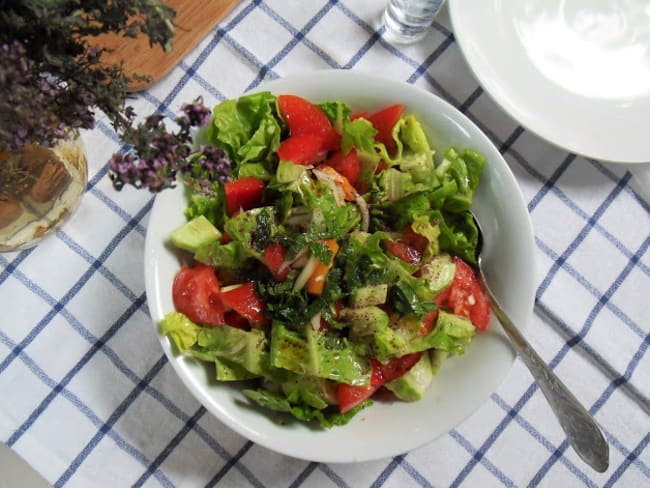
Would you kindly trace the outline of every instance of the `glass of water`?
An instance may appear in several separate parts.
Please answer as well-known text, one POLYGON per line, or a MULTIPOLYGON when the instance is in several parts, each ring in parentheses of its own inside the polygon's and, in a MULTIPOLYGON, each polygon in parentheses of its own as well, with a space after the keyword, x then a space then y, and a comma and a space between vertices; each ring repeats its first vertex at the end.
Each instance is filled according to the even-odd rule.
POLYGON ((385 35, 386 39, 390 42, 401 44, 406 44, 415 42, 421 39, 426 35, 436 16, 444 3, 444 0, 389 0, 388 4, 384 13, 383 22, 386 30, 385 35))

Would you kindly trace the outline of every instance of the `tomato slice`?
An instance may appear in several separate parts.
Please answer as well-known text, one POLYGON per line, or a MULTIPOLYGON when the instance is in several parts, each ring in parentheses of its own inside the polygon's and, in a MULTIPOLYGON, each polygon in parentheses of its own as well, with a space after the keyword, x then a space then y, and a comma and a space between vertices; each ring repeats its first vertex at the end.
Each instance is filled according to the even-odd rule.
POLYGON ((172 296, 175 309, 185 315, 192 321, 198 324, 215 326, 224 324, 224 306, 220 297, 220 286, 213 268, 206 265, 199 264, 194 267, 182 267, 175 277, 172 287, 172 296))
POLYGON ((426 335, 434 329, 439 312, 442 307, 446 305, 450 294, 450 290, 448 287, 447 289, 438 294, 434 299, 437 305, 437 308, 429 312, 428 314, 424 316, 421 322, 421 326, 418 332, 421 335, 426 335))
POLYGON ((369 398, 376 392, 379 386, 368 385, 360 386, 356 386, 345 384, 339 384, 337 387, 336 394, 337 402, 341 413, 345 413, 369 398))
POLYGON ((422 258, 422 253, 420 252, 414 247, 401 240, 395 241, 385 240, 384 243, 388 251, 400 260, 410 264, 416 264, 420 262, 422 258))
POLYGON ((425 251, 429 243, 428 239, 425 236, 414 231, 411 225, 407 225, 403 231, 401 239, 404 242, 417 250, 420 254, 424 254, 425 251))
POLYGON ((345 413, 372 396, 380 387, 389 382, 402 376, 411 369, 420 358, 422 353, 417 352, 397 358, 392 358, 388 363, 384 364, 374 360, 371 361, 372 367, 371 380, 369 385, 356 386, 345 384, 338 384, 336 393, 337 401, 341 413, 345 413))
POLYGON ((225 183, 224 188, 227 210, 229 215, 233 215, 242 210, 246 210, 257 207, 261 205, 263 193, 265 188, 264 182, 258 178, 252 176, 230 181, 225 183))
POLYGON ((254 325, 265 325, 269 320, 264 316, 265 302, 258 296, 253 282, 248 282, 244 284, 221 293, 221 299, 224 305, 229 307, 240 315, 248 320, 254 325))
POLYGON ((303 165, 311 164, 322 160, 326 155, 325 144, 323 136, 319 134, 304 133, 293 135, 281 142, 277 152, 278 156, 281 160, 290 161, 296 164, 303 165))
POLYGON ((250 330, 250 324, 248 320, 233 310, 225 313, 224 318, 225 323, 230 326, 244 330, 250 330))
POLYGON ((396 150, 396 143, 392 136, 392 130, 401 117, 404 110, 404 105, 400 104, 396 104, 385 108, 368 116, 367 118, 378 132, 375 136, 375 140, 384 144, 390 154, 396 150))
POLYGON ((469 318, 475 326, 480 330, 486 330, 490 321, 490 310, 489 301, 481 284, 473 269, 465 262, 460 258, 454 256, 453 260, 456 266, 456 271, 450 288, 448 302, 449 306, 453 313, 469 318))
POLYGON ((356 149, 352 148, 346 155, 342 151, 338 151, 331 156, 325 163, 327 165, 331 167, 346 178, 354 187, 357 184, 360 171, 360 164, 358 155, 356 149))
POLYGON ((272 243, 264 249, 264 258, 268 268, 276 281, 284 281, 287 277, 290 270, 288 266, 282 267, 285 261, 286 249, 279 243, 272 243))
POLYGON ((291 136, 306 134, 318 135, 322 137, 322 149, 327 150, 336 150, 340 145, 340 136, 332 125, 326 114, 316 105, 301 97, 294 95, 280 95, 278 98, 278 107, 281 115, 289 127, 291 136))
POLYGON ((379 174, 389 168, 388 164, 383 160, 380 160, 375 171, 375 174, 379 174))
POLYGON ((402 376, 414 366, 420 358, 422 353, 420 352, 416 352, 392 359, 388 363, 384 364, 372 359, 373 371, 373 376, 371 379, 371 383, 379 381, 381 383, 375 386, 380 386, 394 380, 402 376))

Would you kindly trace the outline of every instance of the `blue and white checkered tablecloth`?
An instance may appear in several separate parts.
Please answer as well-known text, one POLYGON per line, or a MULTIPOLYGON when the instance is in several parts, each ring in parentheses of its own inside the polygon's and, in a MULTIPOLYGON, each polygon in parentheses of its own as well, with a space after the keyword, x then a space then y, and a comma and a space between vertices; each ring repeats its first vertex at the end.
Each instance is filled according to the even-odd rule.
POLYGON ((648 167, 606 164, 567 153, 541 140, 502 112, 472 77, 457 47, 445 9, 424 41, 398 50, 381 37, 380 18, 384 2, 365 0, 289 2, 277 0, 243 2, 162 81, 133 100, 139 114, 157 109, 171 116, 182 103, 202 94, 208 105, 234 97, 264 81, 311 69, 342 68, 372 72, 409 82, 440 95, 476 122, 501 150, 523 190, 535 228, 537 289, 534 316, 527 333, 531 342, 601 424, 611 448, 610 469, 602 475, 590 470, 573 452, 529 372, 518 359, 502 385, 472 417, 431 444, 392 459, 349 465, 316 464, 288 458, 260 447, 228 429, 206 411, 183 386, 163 354, 149 319, 143 279, 143 246, 153 198, 147 191, 113 191, 104 163, 121 146, 105 118, 83 136, 88 151, 90 179, 81 207, 64 229, 31 250, 0 255, 0 438, 55 486, 379 486, 650 486, 650 334, 650 223, 647 185, 635 185, 634 172, 648 167))

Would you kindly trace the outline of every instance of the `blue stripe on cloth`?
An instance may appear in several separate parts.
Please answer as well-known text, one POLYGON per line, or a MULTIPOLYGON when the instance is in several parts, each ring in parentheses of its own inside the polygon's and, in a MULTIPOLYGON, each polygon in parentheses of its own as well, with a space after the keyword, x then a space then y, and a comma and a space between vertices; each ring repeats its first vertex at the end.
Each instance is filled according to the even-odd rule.
MULTIPOLYGON (((413 83, 423 76, 431 66, 454 42, 453 37, 449 34, 445 39, 422 63, 418 65, 414 73, 406 80, 410 83, 413 83)), ((459 108, 466 104, 467 106, 471 105, 470 99, 472 98, 472 94, 468 99, 459 106, 456 104, 457 108, 459 108)))
MULTIPOLYGON (((516 423, 520 426, 545 448, 551 452, 556 452, 556 447, 531 424, 516 411, 507 404, 497 393, 493 393, 490 398, 511 417, 515 420, 516 423)), ((574 464, 567 457, 561 457, 561 461, 567 469, 583 482, 587 486, 591 486, 595 488, 597 485, 589 479, 587 475, 574 464)))
POLYGON ((193 427, 206 412, 205 408, 201 406, 190 419, 189 419, 178 433, 148 467, 138 480, 133 485, 133 487, 141 487, 159 467, 170 454, 173 450, 192 429, 193 427))
POLYGON ((342 488, 349 488, 349 486, 335 471, 331 469, 331 467, 326 464, 319 464, 319 470, 325 474, 332 482, 336 484, 337 487, 342 488))
MULTIPOLYGON (((599 300, 594 307, 582 329, 576 335, 576 340, 572 339, 566 343, 549 364, 550 368, 554 369, 569 351, 573 344, 582 339, 588 332, 599 310, 601 310, 606 300, 599 300)), ((502 421, 480 448, 480 452, 486 452, 492 445, 510 422, 513 415, 511 414, 502 420, 502 421)), ((534 382, 515 405, 514 412, 518 413, 531 395, 538 388, 534 382)), ((466 477, 476 464, 476 462, 473 458, 464 468, 456 479, 459 483, 466 477)), ((618 287, 621 281, 618 278, 612 285, 605 296, 611 295, 618 287)), ((624 277, 629 272, 630 266, 626 266, 620 276, 624 277)), ((608 197, 606 201, 615 193, 615 189, 608 197)), ((605 203, 596 210, 596 214, 605 204, 605 203)))
MULTIPOLYGON (((61 396, 70 402, 74 406, 94 425, 99 428, 104 423, 92 410, 73 393, 66 388, 61 389, 61 396)), ((111 429, 106 433, 115 443, 120 449, 127 453, 144 466, 150 466, 150 461, 139 450, 125 440, 115 431, 111 429)), ((54 389, 57 383, 44 372, 36 363, 32 358, 23 351, 20 351, 18 356, 25 366, 43 383, 50 388, 54 389)), ((12 350, 16 348, 16 343, 14 342, 0 330, 0 342, 12 350)), ((159 469, 154 474, 155 478, 165 486, 172 486, 169 481, 159 469)))
MULTIPOLYGON (((171 401, 154 388, 147 384, 145 391, 173 415, 185 423, 190 417, 181 410, 171 401)), ((122 374, 134 384, 138 384, 141 380, 122 360, 108 345, 104 344, 101 350, 122 374)), ((198 436, 210 447, 225 460, 230 459, 230 454, 204 429, 200 425, 196 425, 195 430, 198 436)), ((83 325, 65 309, 61 309, 61 314, 68 320, 78 333, 92 345, 97 341, 97 338, 84 329, 83 325)), ((56 303, 56 300, 34 284, 29 281, 19 270, 15 272, 17 278, 24 283, 35 293, 49 303, 56 303)), ((244 466, 238 464, 237 469, 253 484, 259 484, 252 473, 244 466)), ((2 261, 2 256, 0 256, 0 264, 2 261)))
POLYGON ((301 486, 311 474, 315 471, 318 466, 318 462, 310 462, 300 474, 296 478, 289 486, 289 488, 297 488, 301 486))
MULTIPOLYGON (((553 455, 540 469, 533 479, 533 481, 541 482, 541 481, 560 455, 564 453, 569 445, 565 440, 553 455)), ((611 382, 592 406, 589 411, 592 416, 599 411, 612 394, 620 385, 616 382, 611 382)), ((648 340, 644 340, 629 364, 623 377, 627 380, 630 379, 641 359, 647 350, 648 346, 648 340)), ((640 462, 639 466, 643 472, 643 467, 640 462)), ((644 472, 648 473, 647 466, 644 472)), ((614 437, 611 433, 609 437, 614 437)))
MULTIPOLYGON (((599 232, 603 237, 611 243, 628 258, 632 257, 633 253, 612 234, 599 223, 595 221, 593 228, 599 232)), ((566 194, 556 187, 552 189, 554 195, 566 206, 582 219, 589 220, 589 215, 572 201, 566 194)), ((530 165, 522 158, 519 163, 527 172, 541 181, 545 181, 544 176, 538 173, 537 170, 530 165)), ((639 269, 648 276, 650 276, 650 268, 643 263, 639 261, 639 269)), ((625 182, 628 183, 631 175, 625 175, 625 182)), ((625 185, 625 189, 629 191, 629 187, 625 185)), ((510 151, 511 154, 517 154, 516 152, 510 151)))
MULTIPOLYGON (((58 302, 54 303, 51 309, 15 348, 0 364, 0 373, 2 373, 13 360, 17 354, 31 343, 45 327, 65 306, 79 291, 88 281, 96 271, 96 267, 89 267, 79 279, 58 302)), ((126 226, 122 228, 115 238, 111 241, 98 258, 99 262, 105 262, 116 247, 126 236, 132 230, 135 225, 149 210, 148 206, 144 206, 140 211, 126 226)))
POLYGON ((19 252, 17 256, 10 262, 3 258, 0 260, 0 264, 4 267, 0 273, 0 285, 9 278, 22 262, 33 252, 34 248, 30 248, 19 252))
POLYGON ((182 62, 180 65, 186 74, 182 77, 180 86, 175 87, 176 93, 174 93, 174 97, 181 88, 191 79, 195 81, 200 86, 214 96, 219 100, 224 100, 226 97, 213 85, 198 74, 198 68, 202 65, 217 46, 220 41, 225 38, 231 45, 234 41, 226 34, 232 30, 261 3, 260 0, 256 0, 251 2, 240 12, 225 26, 215 29, 214 34, 206 47, 202 51, 194 62, 189 66, 182 62))
MULTIPOLYGON (((508 153, 519 166, 543 184, 547 179, 518 152, 512 148, 508 148, 508 153)), ((561 202, 580 217, 586 220, 589 219, 589 215, 578 206, 563 192, 557 187, 553 187, 552 192, 561 202)), ((597 222, 595 222, 593 228, 609 241, 627 257, 631 257, 633 253, 605 228, 597 222)), ((467 116, 494 142, 498 144, 500 139, 489 127, 485 125, 478 119, 469 112, 467 112, 467 116)), ((619 178, 610 171, 603 168, 601 172, 613 181, 618 182, 619 178)), ((650 268, 642 262, 639 262, 639 269, 645 274, 650 276, 650 268)), ((626 184, 624 190, 638 197, 626 184)), ((645 202, 639 201, 643 208, 647 208, 645 202)), ((625 174, 626 182, 629 182, 630 176, 625 174)), ((522 129, 518 127, 515 132, 522 129)), ((458 102, 453 102, 458 106, 458 102)))
MULTIPOLYGON (((193 81, 199 85, 203 90, 212 96, 219 101, 224 101, 227 97, 219 90, 215 86, 210 83, 202 76, 198 73, 193 73, 191 76, 193 81)), ((178 66, 182 69, 186 70, 188 73, 192 70, 191 66, 188 66, 185 62, 181 61, 178 66)))
MULTIPOLYGON (((146 298, 144 294, 135 301, 128 308, 106 332, 100 339, 93 340, 90 348, 85 354, 41 402, 32 412, 23 423, 10 437, 7 441, 8 446, 12 447, 34 423, 52 402, 63 388, 67 386, 74 377, 104 345, 141 306, 145 302, 146 298)), ((22 349, 15 348, 21 351, 22 349)))
MULTIPOLYGON (((240 449, 235 455, 228 459, 226 463, 221 468, 205 486, 210 487, 216 486, 223 478, 227 473, 235 464, 239 463, 240 459, 249 451, 254 444, 248 440, 240 449)), ((263 487, 263 484, 258 481, 254 485, 259 487, 263 487)))
POLYGON ((598 207, 592 216, 589 218, 576 237, 567 248, 552 265, 551 268, 544 278, 538 289, 536 294, 538 299, 542 297, 554 277, 568 259, 576 250, 583 241, 594 226, 594 225, 607 209, 626 185, 630 175, 628 175, 619 181, 611 192, 607 195, 605 199, 598 207))
POLYGON ((510 135, 506 139, 506 140, 501 143, 499 147, 499 150, 502 154, 507 153, 516 141, 526 130, 521 126, 517 126, 510 135))
MULTIPOLYGON (((127 223, 134 218, 121 207, 115 203, 115 201, 109 197, 102 191, 96 188, 92 188, 87 192, 94 196, 123 220, 127 223)), ((146 236, 146 229, 141 223, 137 223, 134 227, 135 231, 142 236, 146 236)), ((153 201, 153 197, 149 202, 145 204, 150 206, 153 201)))
POLYGON ((108 431, 112 428, 121 416, 159 372, 167 362, 166 357, 163 355, 153 366, 143 378, 132 390, 103 425, 99 427, 98 431, 75 458, 71 463, 68 468, 58 479, 54 484, 55 488, 61 487, 68 482, 83 462, 104 437, 108 431))
POLYGON ((400 463, 400 467, 404 469, 420 486, 427 488, 432 488, 432 486, 428 480, 413 466, 405 459, 404 457, 400 463))
MULTIPOLYGON (((136 294, 108 268, 100 261, 94 258, 90 253, 71 238, 64 231, 58 231, 58 237, 63 242, 72 250, 81 257, 89 264, 97 269, 101 275, 105 277, 115 288, 131 302, 136 301, 138 298, 136 294)), ((148 311, 144 312, 148 314, 148 311)))
MULTIPOLYGON (((646 449, 650 440, 650 433, 647 433, 632 452, 627 455, 625 459, 603 486, 603 488, 608 488, 614 486, 628 468, 639 459, 640 454, 646 449)), ((643 474, 650 480, 650 473, 646 470, 643 474)))
POLYGON ((172 111, 168 110, 172 102, 191 79, 193 74, 198 70, 217 46, 221 40, 228 39, 231 43, 235 42, 226 34, 230 31, 238 24, 259 4, 259 0, 252 2, 232 19, 230 23, 225 26, 215 29, 215 33, 208 44, 202 50, 189 67, 185 69, 183 74, 168 93, 163 101, 159 101, 150 91, 141 92, 141 97, 153 104, 157 106, 156 112, 164 114, 168 117, 173 119, 175 115, 172 111))
MULTIPOLYGON (((533 487, 539 484, 556 461, 569 447, 569 442, 565 439, 548 460, 544 464, 532 479, 529 486, 533 487)), ((590 414, 594 416, 611 396, 612 392, 616 389, 616 385, 610 384, 601 395, 589 410, 590 414)), ((622 464, 619 469, 624 465, 628 465, 633 462, 650 480, 650 471, 646 465, 639 459, 637 454, 633 453, 622 453, 626 456, 622 464)), ((614 437, 611 433, 604 432, 611 445, 614 437)), ((616 442, 614 446, 621 446, 620 442, 616 442)))
POLYGON ((566 171, 576 158, 575 154, 568 154, 552 174, 545 182, 542 187, 529 203, 528 208, 529 213, 532 213, 538 205, 560 178, 566 171))
MULTIPOLYGON (((643 338, 645 334, 640 326, 622 310, 610 301, 606 303, 607 309, 611 312, 635 333, 638 337, 643 338)), ((563 271, 573 278, 587 290, 592 296, 598 300, 601 298, 601 292, 588 281, 587 279, 568 263, 564 263, 563 267, 563 271)), ((550 258, 556 261, 559 257, 555 252, 540 239, 536 238, 537 247, 550 258)), ((640 264, 637 261, 637 266, 640 264)))
MULTIPOLYGON (((475 464, 479 462, 504 485, 510 487, 516 487, 515 483, 485 457, 487 450, 482 448, 478 450, 474 448, 470 442, 461 435, 456 429, 450 431, 449 435, 459 443, 468 453, 472 455, 472 462, 475 464)), ((450 486, 450 488, 460 486, 460 485, 468 473, 464 473, 467 466, 457 477, 450 486)))
MULTIPOLYGON (((134 385, 142 380, 131 370, 111 348, 104 344, 101 350, 123 375, 129 379, 134 385)), ((176 405, 154 388, 148 385, 145 389, 147 393, 171 413, 185 423, 190 417, 180 410, 176 405)), ((196 424, 195 429, 198 436, 219 455, 226 460, 230 459, 230 454, 204 429, 196 424)), ((98 340, 95 337, 84 329, 81 323, 65 309, 61 309, 61 313, 82 336, 92 345, 98 340)), ((21 272, 17 271, 15 276, 22 281, 35 293, 49 303, 56 303, 56 300, 28 280, 21 272)), ((251 472, 244 466, 238 464, 237 468, 241 473, 245 477, 253 484, 258 485, 259 483, 251 472)), ((2 256, 0 256, 0 264, 2 261, 2 256)))
POLYGON ((381 34, 377 32, 373 32, 369 38, 361 47, 350 59, 343 67, 346 69, 351 69, 362 59, 363 55, 367 53, 381 38, 381 34))
MULTIPOLYGON (((650 400, 640 390, 633 385, 613 367, 606 360, 598 351, 593 348, 585 341, 575 341, 577 346, 585 352, 585 356, 606 375, 611 379, 612 383, 619 387, 650 415, 650 400)), ((538 301, 535 306, 536 310, 539 314, 544 315, 549 323, 564 335, 566 342, 573 339, 575 335, 574 331, 544 304, 538 301)), ((647 335, 645 341, 647 348, 648 337, 647 335)))
POLYGON ((479 86, 474 90, 462 104, 457 109, 464 114, 483 93, 483 89, 479 86))
POLYGON ((395 456, 386 467, 379 475, 375 481, 371 484, 371 488, 378 488, 382 486, 390 476, 399 464, 404 455, 395 456))
MULTIPOLYGON (((319 56, 326 64, 333 68, 340 68, 341 65, 317 45, 306 37, 304 29, 299 31, 295 28, 273 9, 265 3, 262 3, 259 8, 268 15, 272 19, 313 52, 319 56)), ((316 15, 308 24, 310 31, 313 26, 312 22, 317 16, 320 20, 324 14, 332 8, 336 1, 329 1, 316 15)))
MULTIPOLYGON (((602 163, 596 160, 591 159, 587 159, 591 165, 595 167, 600 172, 611 180, 616 182, 620 177, 614 173, 611 169, 602 163)), ((646 201, 643 197, 635 192, 629 186, 625 189, 629 194, 633 196, 647 213, 650 213, 650 202, 646 201)))
MULTIPOLYGON (((420 64, 412 58, 405 55, 403 51, 391 44, 381 37, 377 36, 377 43, 387 50, 390 54, 416 69, 420 64)), ((337 8, 347 17, 371 36, 374 37, 377 31, 364 20, 360 18, 344 4, 340 2, 337 2, 337 8)))
POLYGON ((260 9, 275 21, 289 31, 292 35, 292 39, 268 62, 260 68, 256 77, 248 86, 245 91, 247 91, 259 85, 266 77, 270 71, 276 77, 278 75, 272 72, 272 68, 278 65, 281 60, 285 58, 290 51, 293 50, 298 43, 302 42, 312 50, 331 67, 340 67, 337 63, 323 51, 306 39, 306 35, 331 9, 334 3, 330 1, 313 16, 305 25, 302 30, 298 31, 283 19, 273 10, 262 2, 260 9))

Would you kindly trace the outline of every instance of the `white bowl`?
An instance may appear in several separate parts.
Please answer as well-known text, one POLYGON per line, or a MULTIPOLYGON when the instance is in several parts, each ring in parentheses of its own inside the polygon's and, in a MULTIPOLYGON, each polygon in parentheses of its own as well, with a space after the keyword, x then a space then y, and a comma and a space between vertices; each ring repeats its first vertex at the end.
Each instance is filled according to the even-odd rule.
MULTIPOLYGON (((216 383, 210 376, 210 370, 189 357, 174 355, 168 339, 160 334, 161 345, 180 378, 206 409, 235 431, 256 443, 289 456, 319 462, 355 462, 384 458, 404 453, 429 442, 451 430, 481 406, 499 385, 511 366, 515 356, 498 324, 493 320, 488 332, 478 334, 464 355, 447 360, 424 399, 418 402, 378 402, 358 414, 345 426, 322 430, 298 422, 282 425, 273 422, 273 415, 251 406, 237 385, 216 383)), ((491 286, 516 324, 525 329, 531 316, 534 296, 534 249, 532 227, 523 197, 510 169, 488 138, 469 120, 454 108, 436 96, 410 84, 351 71, 317 71, 275 80, 259 87, 257 91, 268 90, 276 94, 288 93, 300 95, 314 102, 340 100, 349 104, 353 110, 375 110, 394 103, 402 103, 423 122, 433 145, 441 151, 450 146, 476 149, 489 159, 473 206, 484 228, 487 275, 491 286)), ((149 223, 145 252, 146 291, 155 333, 159 334, 157 325, 166 313, 173 310, 171 291, 173 277, 179 268, 179 259, 167 243, 171 231, 184 223, 185 192, 179 187, 157 195, 149 223)))

